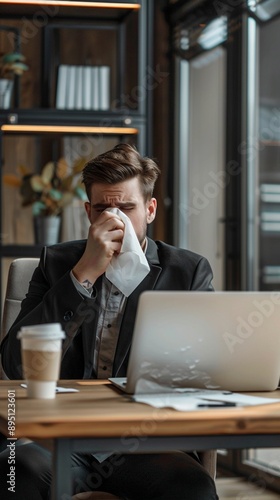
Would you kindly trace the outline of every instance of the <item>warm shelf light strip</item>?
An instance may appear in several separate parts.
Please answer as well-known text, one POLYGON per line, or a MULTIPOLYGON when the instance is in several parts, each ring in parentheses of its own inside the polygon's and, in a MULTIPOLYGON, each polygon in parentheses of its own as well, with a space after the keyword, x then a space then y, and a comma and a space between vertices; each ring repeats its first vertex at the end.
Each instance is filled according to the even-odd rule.
POLYGON ((140 4, 132 3, 103 2, 88 1, 76 0, 70 1, 72 0, 11 0, 0 0, 0 4, 13 5, 32 5, 40 7, 42 6, 77 7, 103 8, 135 9, 136 10, 140 9, 140 4))
POLYGON ((5 132, 43 132, 50 133, 54 132, 59 133, 74 133, 78 134, 82 133, 103 134, 122 134, 120 135, 129 134, 138 134, 138 129, 130 127, 110 127, 78 126, 73 126, 33 125, 19 125, 3 124, 0 129, 5 132))

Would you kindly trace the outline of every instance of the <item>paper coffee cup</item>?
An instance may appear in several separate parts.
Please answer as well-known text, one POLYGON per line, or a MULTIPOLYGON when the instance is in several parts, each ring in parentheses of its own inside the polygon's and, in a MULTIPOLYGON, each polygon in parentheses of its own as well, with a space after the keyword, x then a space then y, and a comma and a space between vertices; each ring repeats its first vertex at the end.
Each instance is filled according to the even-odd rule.
POLYGON ((23 374, 27 384, 27 396, 31 398, 50 399, 55 397, 57 381, 59 377, 61 358, 61 352, 62 340, 66 337, 59 323, 50 323, 46 324, 34 325, 22 327, 17 336, 21 341, 21 347, 23 374))

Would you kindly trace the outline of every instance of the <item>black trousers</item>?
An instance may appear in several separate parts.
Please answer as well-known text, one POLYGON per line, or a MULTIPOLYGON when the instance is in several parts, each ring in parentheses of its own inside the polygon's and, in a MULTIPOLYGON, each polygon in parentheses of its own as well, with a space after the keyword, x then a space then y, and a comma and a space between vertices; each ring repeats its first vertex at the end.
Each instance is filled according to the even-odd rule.
MULTIPOLYGON (((86 491, 104 491, 115 494, 126 500, 214 500, 218 499, 213 479, 208 474, 195 457, 190 454, 179 452, 174 453, 113 455, 100 464, 91 454, 73 454, 72 459, 73 490, 76 494, 86 491)), ((17 446, 15 456, 15 486, 14 491, 10 489, 9 477, 10 466, 8 462, 9 456, 9 450, 5 450, 0 453, 0 488, 2 500, 50 500, 51 468, 51 453, 34 443, 17 446)), ((72 500, 65 493, 63 500, 72 500)))

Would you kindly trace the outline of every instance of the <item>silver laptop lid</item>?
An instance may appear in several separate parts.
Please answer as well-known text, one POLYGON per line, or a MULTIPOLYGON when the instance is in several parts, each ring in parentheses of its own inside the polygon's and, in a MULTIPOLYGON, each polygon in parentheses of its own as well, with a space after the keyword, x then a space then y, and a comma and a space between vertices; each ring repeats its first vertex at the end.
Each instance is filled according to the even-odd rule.
POLYGON ((203 292, 147 291, 140 295, 128 368, 126 393, 153 391, 157 385, 168 390, 174 387, 193 387, 230 390, 235 391, 260 391, 275 390, 278 385, 280 374, 280 292, 203 292))

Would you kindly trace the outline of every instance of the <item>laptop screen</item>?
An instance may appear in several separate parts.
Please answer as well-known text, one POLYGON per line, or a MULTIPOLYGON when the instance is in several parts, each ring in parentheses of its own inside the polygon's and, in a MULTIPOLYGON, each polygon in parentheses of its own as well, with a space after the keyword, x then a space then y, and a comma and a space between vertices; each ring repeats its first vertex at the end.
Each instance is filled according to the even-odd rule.
POLYGON ((280 376, 280 292, 212 292, 146 291, 140 296, 136 318, 127 376, 127 389, 128 393, 141 392, 153 392, 154 388, 160 386, 164 391, 174 387, 195 387, 213 389, 223 389, 235 391, 257 391, 276 390, 280 376))

